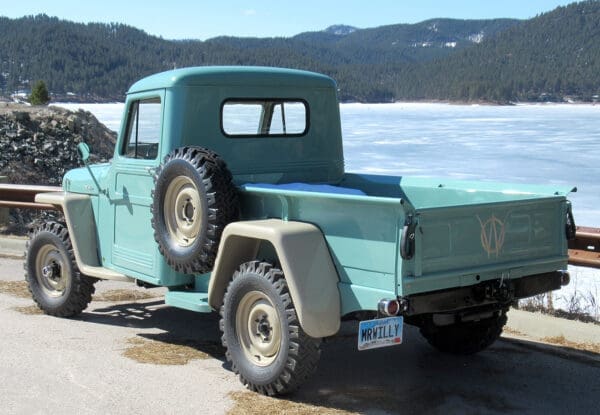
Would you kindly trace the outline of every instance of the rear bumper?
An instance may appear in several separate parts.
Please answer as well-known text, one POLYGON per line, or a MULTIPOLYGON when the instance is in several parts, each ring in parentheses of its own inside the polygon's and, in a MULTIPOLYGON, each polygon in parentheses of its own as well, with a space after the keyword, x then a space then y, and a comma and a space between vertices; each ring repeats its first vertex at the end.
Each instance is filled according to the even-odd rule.
POLYGON ((499 279, 487 281, 471 286, 442 290, 424 294, 416 294, 402 298, 401 300, 408 303, 404 316, 411 316, 436 313, 446 313, 476 307, 498 304, 508 304, 515 300, 540 294, 557 289, 569 283, 569 274, 565 271, 554 271, 545 273, 527 276, 512 280, 503 280, 499 279))

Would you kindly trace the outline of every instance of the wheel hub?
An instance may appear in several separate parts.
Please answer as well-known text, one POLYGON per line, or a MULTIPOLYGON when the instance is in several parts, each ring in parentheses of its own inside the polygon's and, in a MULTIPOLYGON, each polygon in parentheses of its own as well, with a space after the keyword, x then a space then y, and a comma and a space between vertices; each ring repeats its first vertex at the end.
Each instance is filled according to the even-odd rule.
POLYGON ((42 274, 44 278, 50 279, 55 281, 60 278, 60 265, 55 262, 52 262, 52 263, 43 267, 42 268, 42 274))
POLYGON ((190 199, 187 199, 183 208, 183 214, 182 214, 186 221, 191 222, 193 222, 193 219, 195 208, 192 203, 190 199))
POLYGON ((257 334, 262 336, 263 340, 264 341, 268 341, 270 336, 273 329, 270 325, 268 320, 268 316, 267 315, 263 315, 261 319, 256 321, 258 324, 257 330, 257 334))

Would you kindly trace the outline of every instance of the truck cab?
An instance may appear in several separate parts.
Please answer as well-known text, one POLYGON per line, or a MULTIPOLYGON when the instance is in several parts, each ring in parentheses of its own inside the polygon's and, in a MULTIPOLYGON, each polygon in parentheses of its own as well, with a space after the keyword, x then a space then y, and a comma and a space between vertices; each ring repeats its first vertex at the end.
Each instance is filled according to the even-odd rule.
POLYGON ((344 176, 341 131, 339 120, 335 83, 328 77, 308 72, 271 68, 223 67, 190 68, 154 75, 137 82, 128 90, 122 123, 112 161, 108 167, 104 166, 95 174, 103 192, 99 192, 87 170, 73 171, 65 175, 64 188, 67 192, 88 193, 96 198, 98 227, 106 230, 99 239, 100 260, 104 266, 153 284, 168 286, 186 285, 190 276, 178 275, 165 263, 154 242, 150 208, 154 174, 165 156, 173 149, 188 146, 200 146, 211 149, 225 160, 236 184, 294 182, 339 183, 344 176))

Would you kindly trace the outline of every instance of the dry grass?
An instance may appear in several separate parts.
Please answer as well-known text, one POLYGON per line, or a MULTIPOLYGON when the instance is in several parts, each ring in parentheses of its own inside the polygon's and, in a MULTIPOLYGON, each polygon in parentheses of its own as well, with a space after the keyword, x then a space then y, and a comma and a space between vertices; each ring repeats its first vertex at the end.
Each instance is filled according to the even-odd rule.
POLYGON ((160 295, 142 291, 126 289, 116 289, 114 290, 109 290, 102 293, 95 294, 93 297, 93 301, 115 302, 130 301, 135 301, 148 299, 160 297, 160 295))
POLYGON ((541 340, 548 343, 562 346, 567 347, 574 349, 587 351, 600 354, 600 343, 579 343, 568 340, 562 335, 561 336, 549 337, 542 338, 541 340))
POLYGON ((293 415, 349 415, 356 414, 359 412, 350 412, 345 410, 329 408, 306 403, 294 402, 287 400, 267 397, 253 392, 234 392, 229 394, 235 403, 235 405, 227 414, 234 415, 269 414, 274 414, 283 413, 293 415))
POLYGON ((390 394, 388 390, 375 387, 348 387, 334 390, 323 389, 308 402, 291 401, 283 398, 273 398, 250 392, 236 392, 229 394, 236 404, 227 414, 236 415, 275 413, 281 413, 297 415, 311 415, 315 414, 338 415, 351 415, 373 411, 380 413, 388 412, 393 413, 397 412, 398 404, 395 394, 390 394))
POLYGON ((141 363, 164 365, 184 365, 195 359, 203 360, 215 356, 220 356, 224 355, 224 351, 221 345, 216 342, 200 342, 189 340, 174 339, 167 334, 160 334, 156 335, 147 335, 152 339, 147 339, 138 337, 127 339, 129 346, 123 353, 124 356, 141 363))
POLYGON ((12 309, 26 315, 43 315, 44 313, 39 307, 35 305, 30 305, 32 306, 25 306, 13 307, 12 309))
POLYGON ((2 293, 11 295, 16 297, 25 298, 31 298, 31 295, 29 291, 27 281, 0 281, 0 292, 2 293))
POLYGON ((504 333, 517 336, 525 336, 525 334, 519 331, 506 326, 503 329, 503 333, 504 333))

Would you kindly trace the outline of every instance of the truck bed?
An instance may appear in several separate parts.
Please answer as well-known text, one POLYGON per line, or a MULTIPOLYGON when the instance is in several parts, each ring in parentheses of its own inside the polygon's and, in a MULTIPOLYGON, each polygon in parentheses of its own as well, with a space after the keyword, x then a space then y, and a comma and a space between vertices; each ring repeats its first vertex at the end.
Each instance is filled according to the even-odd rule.
POLYGON ((568 259, 565 227, 569 188, 491 183, 475 183, 389 176, 346 174, 338 186, 314 184, 249 184, 242 186, 247 217, 277 218, 310 222, 318 225, 324 233, 340 277, 343 312, 370 308, 381 298, 418 294, 471 285, 488 280, 502 278, 513 279, 567 268, 568 259), (410 260, 400 257, 400 243, 406 219, 410 214, 416 223, 415 254, 410 260))

